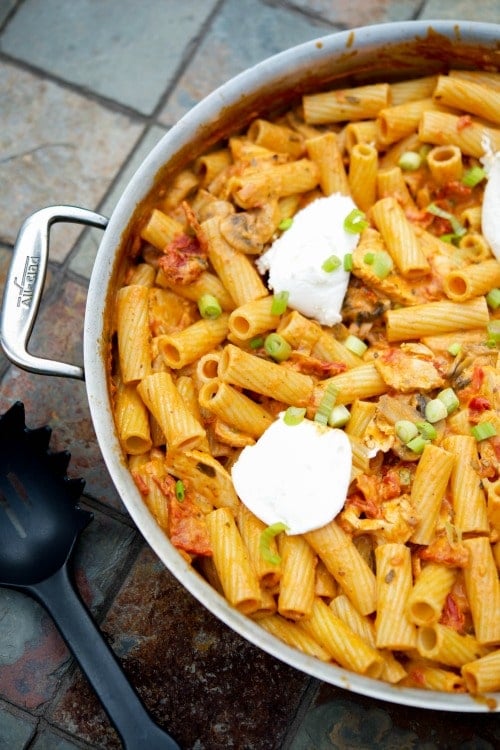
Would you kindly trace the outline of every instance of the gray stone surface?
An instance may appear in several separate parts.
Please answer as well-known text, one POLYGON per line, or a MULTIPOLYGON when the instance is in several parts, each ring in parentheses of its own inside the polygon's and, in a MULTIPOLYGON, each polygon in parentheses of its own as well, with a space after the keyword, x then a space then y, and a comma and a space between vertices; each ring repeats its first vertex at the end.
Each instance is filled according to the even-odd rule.
MULTIPOLYGON (((124 189, 131 178, 144 159, 166 131, 163 127, 153 126, 144 135, 124 169, 120 173, 105 201, 99 207, 99 212, 109 218, 124 189)), ((84 232, 75 249, 75 253, 70 262, 70 269, 85 278, 90 279, 95 259, 102 236, 102 231, 90 227, 84 232)))
MULTIPOLYGON (((106 109, 97 103, 12 65, 0 62, 0 106, 2 121, 0 134, 0 240, 6 243, 13 243, 23 220, 36 210, 51 204, 71 204, 94 209, 105 194, 114 176, 140 136, 143 127, 126 116, 106 109)), ((77 228, 55 226, 50 258, 61 261, 67 255, 78 233, 77 228)))
POLYGON ((304 15, 293 9, 286 9, 281 3, 271 6, 256 0, 227 0, 196 50, 159 118, 162 122, 170 126, 202 98, 231 77, 266 58, 287 48, 334 31, 335 27, 323 21, 304 15))
MULTIPOLYGON (((421 6, 421 0, 398 0, 398 2, 371 1, 362 3, 345 0, 303 0, 290 0, 290 5, 310 14, 335 24, 351 27, 396 21, 413 20, 417 15, 421 6)), ((437 0, 441 5, 445 5, 447 0, 437 0)))
POLYGON ((452 20, 456 19, 492 23, 500 23, 500 2, 497 0, 480 0, 479 2, 473 3, 468 0, 427 0, 422 9, 419 18, 426 19, 445 19, 452 20))
POLYGON ((35 721, 30 717, 22 715, 21 712, 13 713, 9 707, 4 702, 0 700, 0 750, 22 750, 27 746, 35 731, 35 721))
POLYGON ((171 83, 188 46, 200 32, 206 19, 215 5, 215 0, 190 0, 184 3, 173 0, 114 0, 42 0, 25 0, 3 34, 0 48, 9 54, 30 64, 91 91, 147 114, 153 111, 163 93, 171 83))

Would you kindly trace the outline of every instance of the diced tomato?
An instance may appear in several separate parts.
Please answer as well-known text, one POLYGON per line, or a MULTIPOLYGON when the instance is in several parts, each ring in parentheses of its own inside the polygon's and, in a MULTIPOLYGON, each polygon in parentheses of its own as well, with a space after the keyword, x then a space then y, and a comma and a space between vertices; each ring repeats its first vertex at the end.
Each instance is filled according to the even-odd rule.
POLYGON ((181 233, 168 243, 164 249, 164 254, 158 259, 158 265, 171 283, 185 285, 189 284, 196 280, 200 275, 208 266, 206 255, 202 249, 198 238, 184 233, 181 233))
POLYGON ((463 633, 465 628, 466 619, 464 611, 460 607, 458 601, 451 592, 446 598, 441 617, 439 621, 442 624, 452 628, 458 632, 463 633))
POLYGON ((474 423, 478 422, 482 413, 491 409, 490 403, 488 399, 482 396, 475 396, 470 399, 468 406, 469 414, 469 422, 474 423))
POLYGON ((171 492, 168 496, 168 510, 169 538, 174 546, 194 555, 211 556, 212 552, 208 529, 203 513, 189 497, 189 493, 187 491, 182 502, 177 499, 171 492))
POLYGON ((345 505, 346 509, 350 506, 356 508, 368 518, 378 518, 382 517, 382 512, 380 507, 370 498, 366 498, 360 494, 356 493, 349 496, 346 501, 345 505))
POLYGON ((468 563, 469 557, 468 550, 463 545, 458 543, 454 544, 450 543, 446 535, 443 534, 435 539, 430 545, 420 550, 419 555, 422 560, 432 561, 444 565, 452 567, 465 567, 468 563))

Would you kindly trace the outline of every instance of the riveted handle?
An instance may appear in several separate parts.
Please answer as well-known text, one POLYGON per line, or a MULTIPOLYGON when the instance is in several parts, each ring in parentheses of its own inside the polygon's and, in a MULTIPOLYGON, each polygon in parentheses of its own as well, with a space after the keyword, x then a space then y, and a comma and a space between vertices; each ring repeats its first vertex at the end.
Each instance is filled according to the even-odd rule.
POLYGON ((61 205, 47 207, 39 210, 26 219, 19 230, 5 284, 0 324, 0 342, 9 360, 21 368, 35 373, 75 378, 83 380, 85 375, 82 367, 33 355, 28 352, 29 339, 38 313, 45 281, 48 260, 50 227, 55 223, 62 222, 82 224, 105 229, 109 220, 100 214, 86 209, 72 206, 61 205))

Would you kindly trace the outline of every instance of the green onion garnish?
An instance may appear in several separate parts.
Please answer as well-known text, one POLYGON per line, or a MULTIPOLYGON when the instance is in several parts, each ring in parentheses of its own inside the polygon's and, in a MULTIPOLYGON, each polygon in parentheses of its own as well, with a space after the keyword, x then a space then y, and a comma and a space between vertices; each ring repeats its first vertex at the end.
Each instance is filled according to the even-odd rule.
POLYGON ((280 223, 278 225, 278 229, 284 231, 290 228, 293 223, 293 218, 291 217, 287 217, 283 219, 282 219, 280 223))
POLYGON ((365 213, 359 209, 355 208, 350 212, 344 220, 344 224, 343 224, 345 231, 351 234, 357 234, 363 232, 364 229, 368 227, 368 222, 365 213))
POLYGON ((373 265, 375 258, 375 253, 371 252, 369 252, 364 255, 363 260, 365 264, 369 265, 373 265))
POLYGON ((444 419, 448 416, 448 411, 446 405, 441 399, 437 398, 429 401, 426 405, 425 410, 425 414, 426 420, 432 424, 444 419))
POLYGON ((327 387, 324 393, 313 420, 322 424, 327 425, 338 394, 337 388, 331 382, 327 387))
POLYGON ((437 432, 435 428, 431 423, 427 422, 417 422, 416 426, 421 435, 427 440, 434 440, 437 436, 437 432))
POLYGON ((293 426, 297 425, 302 422, 304 418, 306 413, 306 409, 301 407, 289 406, 286 411, 283 418, 284 423, 289 426, 293 426))
POLYGON ((493 320, 488 323, 487 327, 487 331, 488 337, 486 342, 488 346, 494 347, 500 343, 500 320, 493 320))
POLYGON ((220 304, 216 297, 210 294, 203 294, 199 299, 197 304, 200 313, 203 318, 213 320, 218 318, 222 314, 222 309, 220 304))
POLYGON ((406 447, 414 453, 417 454, 421 454, 426 446, 429 442, 423 436, 419 434, 414 438, 407 443, 406 442, 406 447))
POLYGON ((402 170, 407 171, 412 171, 416 170, 421 166, 422 162, 422 158, 420 154, 412 151, 408 151, 403 153, 398 161, 398 165, 402 170))
POLYGON ((448 353, 453 356, 457 356, 460 353, 461 349, 461 344, 457 342, 453 342, 448 348, 448 353))
POLYGON ((393 268, 393 262, 391 257, 386 251, 380 251, 375 254, 373 265, 373 271, 379 279, 384 279, 392 272, 393 268))
POLYGON ((402 467, 398 470, 399 480, 401 485, 403 486, 407 486, 411 484, 411 472, 408 468, 404 467, 402 467))
POLYGON ((331 255, 323 262, 322 266, 322 270, 328 273, 332 272, 338 269, 342 265, 342 261, 339 257, 335 255, 331 255))
POLYGON ((185 497, 185 487, 183 481, 179 479, 179 480, 176 481, 175 486, 175 492, 176 498, 179 502, 183 502, 183 501, 185 497))
POLYGON ((272 552, 270 548, 271 543, 275 536, 287 530, 288 527, 283 522, 277 522, 265 528, 260 536, 259 545, 259 552, 266 562, 277 565, 281 562, 281 558, 279 554, 272 552))
POLYGON ((361 339, 356 336, 351 334, 345 339, 343 343, 346 348, 351 352, 361 357, 364 354, 368 347, 361 339))
POLYGON ((249 344, 250 348, 255 350, 264 346, 264 338, 261 336, 255 336, 250 340, 249 344))
POLYGON ((479 184, 486 176, 485 170, 481 167, 479 165, 475 165, 465 172, 462 178, 462 182, 466 187, 470 187, 472 188, 479 184))
POLYGON ((418 436, 418 429, 416 425, 412 422, 408 420, 398 420, 395 424, 395 433, 402 443, 406 445, 412 440, 418 436))
POLYGON ((273 299, 271 307, 271 315, 280 315, 284 313, 287 307, 288 300, 289 296, 289 292, 285 291, 282 291, 273 295, 273 299))
POLYGON ((442 401, 446 408, 449 415, 459 406, 459 400, 452 388, 447 388, 438 393, 437 398, 442 401))
POLYGON ((264 342, 264 347, 267 354, 273 359, 278 362, 282 362, 289 358, 292 348, 288 342, 280 335, 276 333, 271 333, 266 338, 264 342))
POLYGON ((459 221, 452 213, 448 212, 436 205, 437 204, 432 203, 427 206, 426 210, 427 212, 449 221, 451 225, 454 234, 458 237, 462 236, 466 233, 466 229, 461 225, 459 221))
POLYGON ((471 428, 471 434, 473 435, 477 442, 487 439, 496 435, 497 434, 495 426, 490 422, 484 422, 478 424, 471 428))
POLYGON ((486 300, 489 307, 494 310, 498 309, 500 306, 500 288, 491 289, 486 296, 486 300))
POLYGON ((345 405, 340 404, 333 407, 330 414, 328 421, 329 426, 336 428, 339 428, 345 426, 349 420, 351 415, 349 411, 345 405))
POLYGON ((353 266, 353 258, 352 253, 346 253, 343 260, 343 265, 344 271, 349 272, 352 270, 353 266))

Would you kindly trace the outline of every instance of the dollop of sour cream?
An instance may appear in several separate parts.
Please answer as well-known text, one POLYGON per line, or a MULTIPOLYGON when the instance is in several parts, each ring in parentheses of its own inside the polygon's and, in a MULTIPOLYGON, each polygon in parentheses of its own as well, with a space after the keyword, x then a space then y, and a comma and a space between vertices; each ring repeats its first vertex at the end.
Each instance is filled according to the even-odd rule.
POLYGON ((343 260, 346 254, 353 252, 359 240, 359 234, 348 233, 344 228, 344 220, 357 207, 350 197, 336 193, 326 197, 317 198, 294 216, 292 226, 283 233, 257 261, 258 270, 263 274, 269 272, 268 286, 276 293, 288 292, 288 306, 324 325, 331 326, 341 321, 341 308, 346 292, 350 274, 343 269, 343 260), (324 271, 322 266, 333 254, 342 262, 335 271, 324 271))
POLYGON ((500 152, 492 153, 485 143, 486 147, 485 156, 481 159, 487 175, 487 181, 483 197, 481 225, 483 234, 497 260, 500 261, 500 152))
POLYGON ((254 445, 245 447, 231 470, 233 484, 243 504, 268 526, 280 522, 287 527, 286 533, 291 535, 304 533, 322 527, 331 521, 343 509, 350 480, 352 463, 352 448, 348 437, 342 430, 329 427, 308 419, 303 419, 299 424, 287 425, 284 420, 284 411, 267 429, 254 445))

